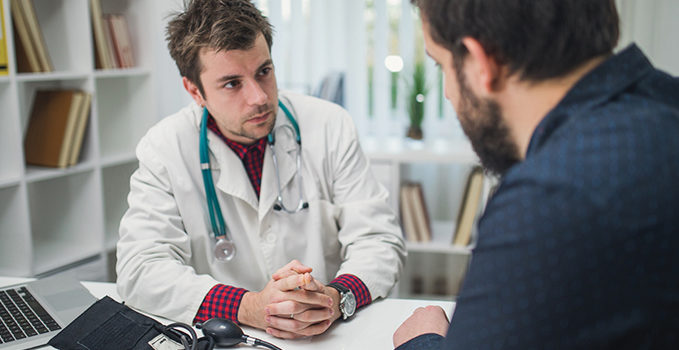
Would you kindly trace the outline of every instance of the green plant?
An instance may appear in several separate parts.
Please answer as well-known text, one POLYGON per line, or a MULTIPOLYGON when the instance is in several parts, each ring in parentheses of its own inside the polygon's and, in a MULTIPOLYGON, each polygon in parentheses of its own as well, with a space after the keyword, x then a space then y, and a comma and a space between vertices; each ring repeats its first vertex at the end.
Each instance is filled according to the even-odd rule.
POLYGON ((424 101, 429 89, 426 83, 426 73, 425 66, 423 61, 417 61, 414 67, 411 80, 406 82, 408 88, 407 103, 407 108, 410 122, 410 126, 408 130, 407 136, 416 139, 422 139, 422 130, 421 128, 424 117, 424 101))

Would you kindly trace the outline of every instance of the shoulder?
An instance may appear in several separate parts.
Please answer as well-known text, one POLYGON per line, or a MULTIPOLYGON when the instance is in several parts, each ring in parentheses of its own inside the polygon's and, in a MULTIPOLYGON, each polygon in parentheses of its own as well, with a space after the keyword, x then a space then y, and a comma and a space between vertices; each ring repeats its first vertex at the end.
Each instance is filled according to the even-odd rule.
POLYGON ((146 154, 155 154, 168 153, 185 149, 187 144, 195 144, 197 148, 200 114, 200 107, 192 103, 177 112, 162 119, 150 128, 142 138, 139 143, 137 149, 137 155, 141 157, 146 154))

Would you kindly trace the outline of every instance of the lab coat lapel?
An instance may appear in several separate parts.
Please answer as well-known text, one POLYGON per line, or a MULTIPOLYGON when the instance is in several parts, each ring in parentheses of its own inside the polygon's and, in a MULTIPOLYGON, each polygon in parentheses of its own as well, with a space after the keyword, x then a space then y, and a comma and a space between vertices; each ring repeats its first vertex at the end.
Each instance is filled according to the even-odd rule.
POLYGON ((213 177, 219 170, 219 177, 216 186, 219 190, 227 194, 241 199, 250 205, 253 209, 257 210, 258 205, 258 201, 241 160, 218 136, 208 131, 208 137, 210 154, 212 158, 211 163, 213 171, 213 177))
POLYGON ((298 147, 293 135, 288 132, 285 127, 281 128, 279 126, 284 124, 290 125, 289 121, 282 110, 279 109, 274 130, 278 130, 274 147, 276 154, 280 174, 277 175, 274 165, 271 147, 267 144, 263 168, 259 207, 259 216, 260 222, 267 212, 272 209, 274 203, 278 195, 278 189, 276 176, 280 176, 281 192, 284 193, 283 197, 286 204, 291 203, 297 204, 298 197, 290 198, 289 193, 286 197, 286 189, 295 175, 296 171, 296 154, 298 147))

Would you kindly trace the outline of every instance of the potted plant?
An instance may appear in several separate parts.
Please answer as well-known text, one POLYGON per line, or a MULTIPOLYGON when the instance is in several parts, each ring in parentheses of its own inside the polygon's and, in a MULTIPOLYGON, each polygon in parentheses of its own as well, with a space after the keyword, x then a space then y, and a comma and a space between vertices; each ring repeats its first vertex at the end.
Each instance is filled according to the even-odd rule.
POLYGON ((407 108, 410 124, 407 131, 406 136, 412 139, 420 140, 423 138, 422 125, 424 114, 424 103, 428 88, 426 85, 426 75, 424 61, 418 60, 415 64, 411 80, 406 82, 406 85, 408 89, 407 102, 406 106, 407 108))

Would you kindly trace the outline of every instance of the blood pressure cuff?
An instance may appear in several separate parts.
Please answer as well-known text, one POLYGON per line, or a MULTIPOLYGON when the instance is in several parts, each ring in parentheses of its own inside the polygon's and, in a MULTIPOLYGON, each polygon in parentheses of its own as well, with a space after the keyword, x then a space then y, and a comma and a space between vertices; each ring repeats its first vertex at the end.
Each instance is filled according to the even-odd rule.
MULTIPOLYGON (((178 331, 169 329, 157 321, 133 310, 125 305, 117 302, 107 296, 95 303, 49 341, 49 345, 57 349, 108 350, 117 350, 130 349, 139 350, 184 349, 178 331)), ((196 349, 206 349, 205 342, 198 342, 196 349)))

